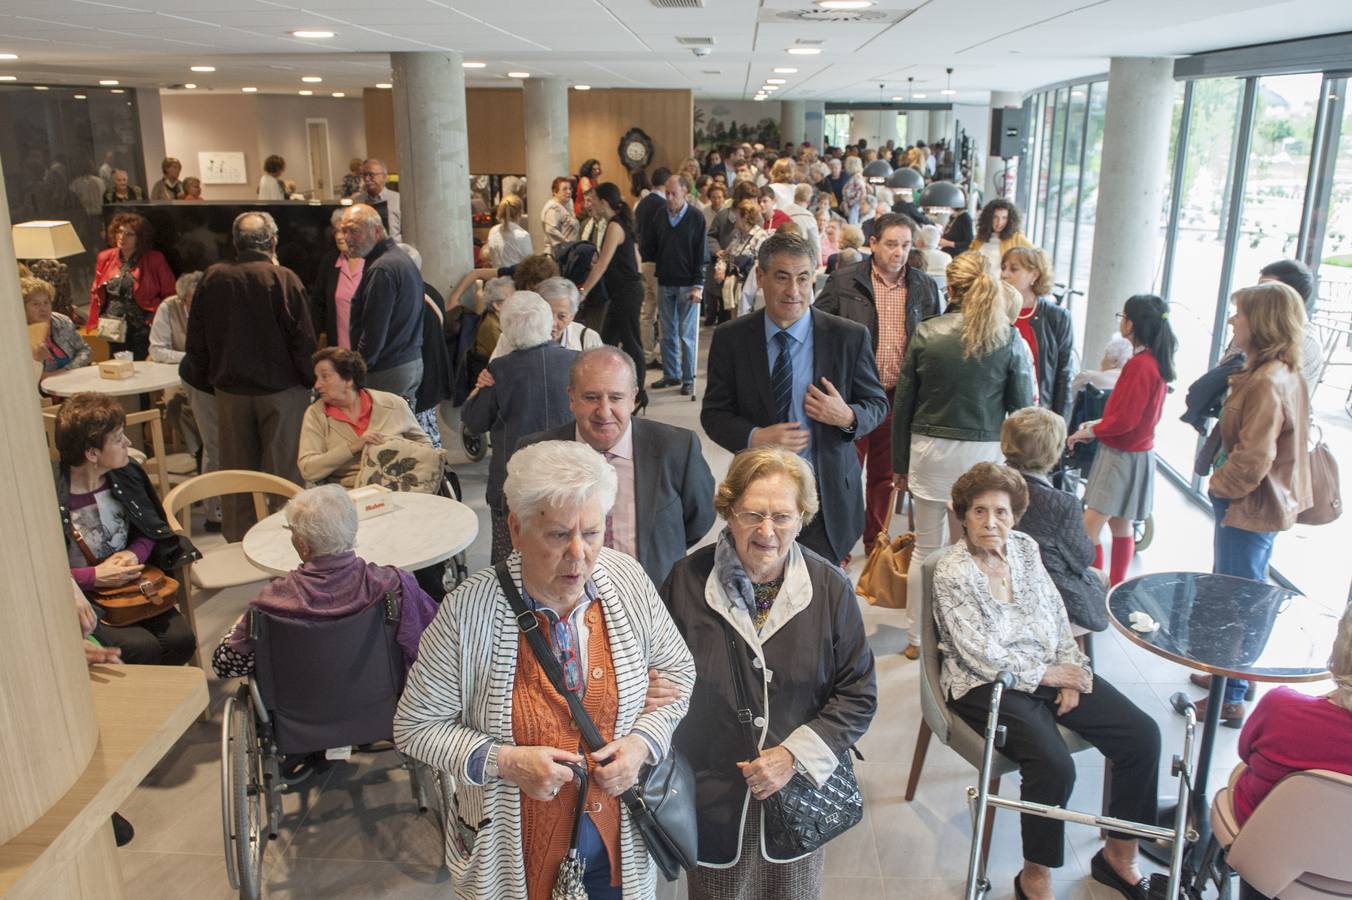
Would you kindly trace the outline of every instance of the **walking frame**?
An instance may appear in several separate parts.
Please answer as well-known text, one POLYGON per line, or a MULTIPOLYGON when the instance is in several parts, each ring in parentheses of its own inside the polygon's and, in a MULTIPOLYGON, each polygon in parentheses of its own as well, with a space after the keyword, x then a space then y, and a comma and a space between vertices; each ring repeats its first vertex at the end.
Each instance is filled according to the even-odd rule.
POLYGON ((1133 822, 1108 816, 1089 814, 1033 802, 1009 799, 989 793, 990 775, 997 746, 1002 746, 1006 727, 998 724, 1002 694, 1013 687, 1014 678, 1009 672, 1000 672, 994 682, 984 736, 985 740, 980 776, 976 787, 969 786, 966 790, 973 817, 972 839, 967 870, 965 900, 978 900, 989 893, 991 885, 986 875, 986 860, 982 858, 982 836, 992 807, 1104 829, 1145 839, 1172 843, 1172 850, 1166 893, 1159 892, 1162 876, 1152 876, 1151 900, 1177 900, 1184 885, 1184 857, 1187 846, 1198 841, 1198 832, 1187 824, 1188 811, 1191 805, 1192 755, 1196 718, 1194 707, 1190 703, 1185 711, 1185 735, 1182 755, 1173 757, 1171 774, 1179 779, 1178 803, 1173 827, 1133 822))

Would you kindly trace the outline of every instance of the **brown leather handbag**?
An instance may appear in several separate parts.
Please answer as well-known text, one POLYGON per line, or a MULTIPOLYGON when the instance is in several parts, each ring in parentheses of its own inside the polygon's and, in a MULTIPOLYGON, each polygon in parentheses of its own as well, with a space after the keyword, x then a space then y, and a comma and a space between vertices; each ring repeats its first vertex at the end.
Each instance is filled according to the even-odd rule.
POLYGON ((1297 522, 1306 525, 1319 525, 1328 524, 1338 519, 1342 512, 1339 471, 1335 458, 1323 439, 1321 430, 1320 436, 1308 451, 1312 485, 1313 505, 1297 515, 1297 522))
MULTIPOLYGON (((165 574, 160 568, 147 564, 135 581, 119 586, 93 588, 88 594, 88 600, 99 609, 101 622, 110 627, 125 627, 156 617, 174 607, 180 582, 165 574)), ((91 567, 99 564, 77 529, 72 524, 72 537, 91 567)))
POLYGON ((893 488, 888 507, 888 515, 883 528, 878 534, 856 585, 856 594, 873 606, 892 609, 904 609, 907 605, 907 576, 915 546, 913 507, 908 506, 908 522, 911 530, 895 538, 890 536, 890 521, 896 511, 901 492, 893 488))

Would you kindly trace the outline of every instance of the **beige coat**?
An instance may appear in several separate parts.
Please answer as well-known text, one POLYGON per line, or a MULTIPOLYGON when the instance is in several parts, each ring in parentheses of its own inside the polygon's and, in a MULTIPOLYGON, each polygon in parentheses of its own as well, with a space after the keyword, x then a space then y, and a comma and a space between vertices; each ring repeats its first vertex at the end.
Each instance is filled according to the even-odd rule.
POLYGON ((1309 413, 1308 393, 1302 376, 1281 361, 1269 361, 1252 370, 1243 370, 1230 378, 1230 391, 1219 420, 1225 460, 1211 477, 1209 490, 1214 496, 1233 501, 1222 524, 1255 532, 1286 531, 1294 525, 1298 514, 1313 505, 1311 475, 1307 448, 1309 413))
MULTIPOLYGON (((325 415, 324 401, 316 400, 305 412, 299 442, 298 465, 303 478, 308 482, 337 482, 348 488, 355 487, 361 460, 360 450, 355 453, 350 448, 358 439, 355 429, 348 423, 325 415)), ((430 446, 431 441, 418 424, 407 402, 397 395, 377 390, 366 390, 372 399, 371 415, 367 433, 377 432, 388 437, 400 437, 430 446)))

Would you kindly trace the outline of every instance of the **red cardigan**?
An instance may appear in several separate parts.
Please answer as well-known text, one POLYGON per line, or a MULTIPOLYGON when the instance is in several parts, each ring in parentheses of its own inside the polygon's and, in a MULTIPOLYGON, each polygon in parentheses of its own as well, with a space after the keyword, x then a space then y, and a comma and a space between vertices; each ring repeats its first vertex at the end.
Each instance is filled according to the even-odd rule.
MULTIPOLYGON (((152 250, 142 253, 132 272, 134 283, 134 296, 137 303, 151 317, 164 299, 175 294, 175 278, 164 257, 159 251, 152 250)), ((97 258, 94 278, 91 289, 91 303, 88 326, 91 330, 97 325, 99 316, 107 302, 106 292, 101 285, 118 275, 122 265, 118 247, 111 247, 100 252, 97 258)))
POLYGON ((1116 385, 1108 399, 1102 419, 1092 429, 1094 436, 1105 445, 1124 452, 1138 452, 1152 449, 1155 429, 1161 417, 1167 386, 1160 373, 1156 360, 1148 350, 1142 350, 1134 355, 1123 367, 1116 385))
POLYGON ((1248 767, 1235 782, 1232 801, 1239 823, 1244 823, 1270 791, 1284 776, 1295 771, 1322 769, 1352 775, 1352 713, 1321 696, 1308 696, 1281 685, 1260 699, 1239 737, 1238 754, 1248 767))

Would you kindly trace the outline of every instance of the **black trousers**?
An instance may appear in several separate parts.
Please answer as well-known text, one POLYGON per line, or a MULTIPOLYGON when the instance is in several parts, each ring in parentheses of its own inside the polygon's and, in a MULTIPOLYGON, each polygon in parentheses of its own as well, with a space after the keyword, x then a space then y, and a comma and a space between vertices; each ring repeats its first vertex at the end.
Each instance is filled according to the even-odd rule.
POLYGON ((126 664, 161 665, 182 665, 188 663, 197 647, 197 640, 185 618, 175 609, 130 626, 112 627, 100 623, 92 635, 104 646, 121 648, 121 661, 126 664))
POLYGON ((634 360, 639 383, 639 398, 647 396, 643 386, 645 379, 646 359, 642 344, 640 329, 640 315, 644 297, 644 286, 640 280, 610 292, 610 300, 607 306, 601 333, 602 340, 606 343, 620 348, 634 360))
MULTIPOLYGON (((1155 721, 1101 677, 1094 677, 1092 693, 1082 694, 1077 707, 1058 719, 1056 715, 1056 689, 1044 686, 1031 693, 1007 690, 1002 698, 999 722, 1007 727, 1006 740, 1001 752, 1020 764, 1022 800, 1064 807, 1075 784, 1076 770, 1074 761, 1057 729, 1058 723, 1080 735, 1104 754, 1113 766, 1107 814, 1135 822, 1155 823, 1157 812, 1157 791, 1161 738, 1155 721)), ((1024 860, 1052 868, 1061 867, 1064 856, 1064 822, 1031 815, 1021 815, 1024 860)), ((948 703, 963 720, 984 733, 993 686, 987 683, 948 703)), ((1128 835, 1116 834, 1112 836, 1130 839, 1128 835)))
POLYGON ((797 538, 797 542, 811 549, 834 564, 838 564, 842 561, 843 555, 837 555, 832 547, 827 534, 822 516, 818 514, 803 528, 797 538))

